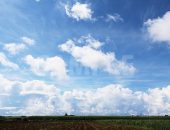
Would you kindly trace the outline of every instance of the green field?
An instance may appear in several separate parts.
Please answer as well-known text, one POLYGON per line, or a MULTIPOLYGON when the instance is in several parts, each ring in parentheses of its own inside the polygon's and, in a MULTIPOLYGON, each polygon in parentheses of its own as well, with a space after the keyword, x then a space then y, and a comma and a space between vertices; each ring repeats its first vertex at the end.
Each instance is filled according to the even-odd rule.
POLYGON ((32 116, 28 117, 24 116, 20 117, 14 117, 10 116, 12 117, 0 117, 0 130, 170 130, 170 118, 169 116, 163 117, 165 116, 32 116))

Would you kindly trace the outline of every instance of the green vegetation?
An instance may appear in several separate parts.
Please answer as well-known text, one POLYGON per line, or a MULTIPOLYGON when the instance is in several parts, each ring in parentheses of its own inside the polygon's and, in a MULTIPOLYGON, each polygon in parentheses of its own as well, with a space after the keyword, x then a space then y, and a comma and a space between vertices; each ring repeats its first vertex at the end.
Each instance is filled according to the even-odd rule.
POLYGON ((170 116, 72 116, 74 115, 70 116, 69 115, 67 116, 0 116, 0 120, 22 120, 26 119, 32 121, 36 120, 34 121, 40 120, 40 121, 44 120, 46 121, 51 120, 49 121, 54 120, 170 120, 170 116))
POLYGON ((30 129, 39 130, 58 130, 56 129, 65 130, 170 130, 170 117, 168 116, 76 116, 72 116, 66 115, 68 116, 32 116, 26 117, 28 116, 13 117, 7 116, 5 117, 1 116, 0 119, 0 130, 21 130, 19 129, 26 130, 32 130, 30 129))
POLYGON ((153 118, 149 120, 129 120, 125 119, 117 120, 100 120, 96 122, 107 125, 112 125, 110 124, 125 126, 133 126, 137 128, 143 128, 147 129, 146 128, 150 130, 170 130, 170 120, 158 120, 155 118, 153 118))

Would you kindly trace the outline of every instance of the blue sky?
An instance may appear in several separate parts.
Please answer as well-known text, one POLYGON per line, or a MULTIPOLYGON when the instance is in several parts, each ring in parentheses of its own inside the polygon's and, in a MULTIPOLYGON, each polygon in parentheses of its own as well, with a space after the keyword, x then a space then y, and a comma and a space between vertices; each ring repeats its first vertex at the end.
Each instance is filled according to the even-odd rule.
POLYGON ((170 91, 169 82, 169 67, 170 63, 169 59, 170 53, 170 0, 118 0, 99 0, 67 0, 0 0, 0 79, 2 83, 0 86, 0 111, 2 115, 58 115, 66 113, 81 115, 101 115, 99 114, 114 115, 147 114, 157 115, 170 113, 170 98, 167 93, 170 91))

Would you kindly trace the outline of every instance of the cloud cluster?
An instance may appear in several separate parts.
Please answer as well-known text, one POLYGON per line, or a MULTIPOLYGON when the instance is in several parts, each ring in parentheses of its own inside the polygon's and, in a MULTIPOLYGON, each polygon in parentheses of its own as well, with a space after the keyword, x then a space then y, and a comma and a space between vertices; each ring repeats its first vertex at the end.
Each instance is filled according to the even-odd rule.
MULTIPOLYGON (((10 90, 18 88, 17 95, 20 96, 20 100, 25 99, 22 103, 22 108, 8 110, 9 114, 26 115, 62 115, 66 112, 71 114, 82 115, 141 115, 139 114, 146 115, 161 115, 170 114, 170 95, 169 97, 170 90, 170 86, 165 87, 161 88, 157 88, 149 89, 145 91, 135 91, 129 88, 127 88, 119 84, 112 84, 95 89, 88 90, 73 90, 61 92, 60 89, 53 85, 45 83, 44 81, 29 81, 21 82, 21 81, 17 83, 6 78, 2 75, 0 75, 0 78, 2 82, 1 87, 1 93, 7 94, 9 95, 13 93, 10 90), (30 96, 27 98, 21 98, 27 95, 31 95, 34 94, 34 97, 30 96)), ((14 108, 15 106, 11 106, 14 108)))
POLYGON ((20 52, 26 48, 27 46, 34 45, 35 41, 33 39, 26 37, 22 37, 21 40, 22 38, 22 43, 9 43, 5 44, 3 48, 4 48, 4 50, 8 51, 10 54, 14 55, 20 52))
POLYGON ((83 20, 92 20, 92 16, 93 12, 91 9, 89 4, 84 4, 77 2, 72 6, 70 7, 69 5, 65 5, 65 10, 67 15, 72 18, 78 20, 76 21, 83 20))
POLYGON ((44 75, 50 74, 51 76, 56 78, 60 80, 65 79, 69 78, 68 77, 67 73, 66 64, 63 59, 57 56, 53 57, 45 58, 39 58, 41 57, 35 58, 31 55, 27 55, 25 58, 25 63, 29 65, 31 70, 37 75, 42 76, 46 76, 44 75))
POLYGON ((86 37, 83 37, 76 41, 70 40, 68 40, 64 43, 60 45, 59 46, 60 49, 70 54, 74 57, 76 61, 82 64, 83 66, 88 67, 95 70, 98 69, 100 69, 104 71, 114 75, 127 74, 133 74, 135 71, 136 70, 134 66, 123 61, 116 59, 114 52, 110 53, 101 52, 103 51, 99 48, 104 44, 90 36, 86 37), (86 45, 80 46, 77 45, 77 44, 78 42, 82 43, 82 42, 86 45))
MULTIPOLYGON (((14 114, 21 115, 62 115, 66 112, 70 114, 83 115, 138 115, 142 114, 147 115, 161 115, 170 114, 170 85, 162 88, 154 88, 143 91, 136 91, 118 84, 110 84, 96 89, 76 90, 69 90, 63 91, 56 86, 40 80, 14 81, 6 78, 4 75, 0 74, 0 113, 7 112, 12 115, 14 114), (22 108, 17 108, 17 104, 12 99, 21 101, 22 108), (2 104, 10 98, 10 103, 6 102, 6 105, 2 104), (8 97, 8 99, 2 99, 2 97, 8 97), (10 107, 11 104, 15 106, 10 107)), ((93 70, 101 70, 110 74, 115 75, 128 74, 126 75, 132 74, 137 70, 133 65, 118 59, 114 52, 106 52, 101 49, 104 43, 96 39, 89 35, 90 36, 83 36, 79 39, 75 40, 70 39, 58 46, 61 50, 71 55, 80 64, 93 70)), ((68 78, 66 64, 62 58, 57 56, 45 58, 37 57, 33 57, 32 55, 28 55, 23 59, 33 73, 39 76, 46 76, 46 81, 49 75, 60 80, 68 78)), ((166 42, 170 43, 170 10, 162 17, 146 20, 145 26, 150 37, 154 42, 166 42)), ((93 11, 88 3, 83 3, 76 2, 72 5, 64 5, 67 16, 78 21, 83 20, 93 20, 93 11)), ((8 43, 4 45, 3 49, 13 55, 19 53, 27 47, 35 44, 35 40, 27 37, 21 37, 21 43, 8 43)), ((0 66, 7 67, 13 69, 19 69, 19 66, 8 59, 4 53, 0 52, 0 66)), ((123 22, 123 18, 118 14, 113 14, 115 15, 108 14, 107 17, 102 17, 107 22, 111 21, 116 22, 123 22)), ((38 2, 41 0, 34 0, 38 2)))
POLYGON ((146 28, 150 38, 155 42, 166 42, 170 43, 170 11, 169 11, 165 13, 163 17, 159 17, 154 19, 148 19, 145 23, 146 28))
POLYGON ((47 115, 49 114, 53 114, 62 115, 66 112, 71 114, 84 115, 141 115, 139 114, 146 115, 161 115, 170 114, 170 105, 169 100, 170 102, 170 97, 168 94, 170 91, 170 86, 163 88, 162 89, 158 88, 151 89, 146 92, 138 91, 134 91, 128 88, 126 88, 120 85, 113 84, 94 90, 89 90, 83 91, 79 90, 65 91, 63 94, 59 93, 55 96, 52 96, 45 100, 40 98, 37 98, 38 105, 33 98, 29 100, 28 105, 26 105, 26 109, 22 109, 23 113, 38 114, 44 114, 44 110, 47 115), (32 113, 31 109, 29 112, 29 110, 30 106, 34 106, 36 103, 36 107, 33 107, 33 109, 36 109, 36 113, 32 113))

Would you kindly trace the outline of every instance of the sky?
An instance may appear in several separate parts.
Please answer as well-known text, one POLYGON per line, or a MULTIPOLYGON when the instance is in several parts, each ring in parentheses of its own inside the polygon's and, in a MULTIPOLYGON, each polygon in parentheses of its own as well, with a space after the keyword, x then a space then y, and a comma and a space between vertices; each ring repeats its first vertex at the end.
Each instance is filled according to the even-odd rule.
POLYGON ((0 3, 0 96, 0 115, 64 115, 65 113, 77 115, 164 115, 170 114, 170 59, 170 0, 163 0, 92 0, 11 0, 1 0, 0 3))

